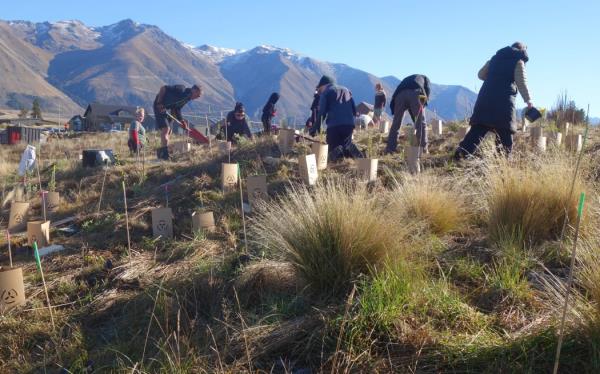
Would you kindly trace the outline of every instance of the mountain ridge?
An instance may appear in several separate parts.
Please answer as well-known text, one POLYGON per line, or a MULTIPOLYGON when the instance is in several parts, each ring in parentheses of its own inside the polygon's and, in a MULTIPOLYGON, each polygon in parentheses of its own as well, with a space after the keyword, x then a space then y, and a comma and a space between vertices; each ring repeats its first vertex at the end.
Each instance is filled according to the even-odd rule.
MULTIPOLYGON (((353 93, 357 103, 364 101, 372 103, 375 83, 381 82, 390 96, 400 79, 392 76, 379 77, 346 64, 322 61, 296 52, 291 49, 262 44, 247 50, 239 50, 208 45, 194 46, 180 42, 157 27, 125 19, 107 26, 91 27, 78 20, 33 23, 28 21, 0 21, 0 25, 13 40, 20 40, 23 55, 31 57, 19 63, 35 70, 37 76, 15 67, 15 74, 28 83, 27 89, 14 88, 14 92, 0 91, 0 106, 14 107, 18 105, 27 106, 32 99, 32 87, 38 87, 42 93, 42 107, 48 107, 62 92, 66 106, 73 109, 95 102, 144 106, 149 109, 159 87, 165 84, 203 84, 205 94, 200 100, 189 104, 185 111, 202 112, 211 107, 217 110, 232 108, 235 101, 243 101, 251 117, 258 118, 265 101, 273 91, 281 92, 278 114, 302 122, 308 114, 315 86, 322 74, 332 75, 339 84, 347 86, 353 93)), ((432 94, 429 109, 444 119, 461 119, 473 105, 476 94, 462 86, 432 85, 432 94)), ((10 71, 17 57, 4 55, 4 69, 10 71)), ((0 79, 0 85, 5 84, 4 74, 0 79)))

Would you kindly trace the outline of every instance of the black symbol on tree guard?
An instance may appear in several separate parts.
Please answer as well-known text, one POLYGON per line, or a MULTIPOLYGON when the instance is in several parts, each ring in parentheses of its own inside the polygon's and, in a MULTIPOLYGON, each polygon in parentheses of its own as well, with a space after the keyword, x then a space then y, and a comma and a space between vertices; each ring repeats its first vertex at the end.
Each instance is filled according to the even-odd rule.
POLYGON ((18 297, 18 293, 15 289, 11 289, 9 290, 2 290, 2 292, 0 295, 0 301, 5 304, 8 305, 15 303, 18 297))
POLYGON ((22 214, 21 213, 17 213, 16 215, 15 213, 14 219, 17 224, 19 224, 23 222, 24 218, 22 214))
POLYGON ((233 175, 229 175, 225 177, 226 184, 235 184, 235 177, 233 175))
POLYGON ((157 231, 161 232, 165 232, 168 230, 169 226, 166 220, 159 220, 159 221, 156 225, 156 227, 157 231))
POLYGON ((255 199, 259 199, 262 198, 263 194, 262 190, 259 188, 255 188, 253 192, 253 196, 255 199))

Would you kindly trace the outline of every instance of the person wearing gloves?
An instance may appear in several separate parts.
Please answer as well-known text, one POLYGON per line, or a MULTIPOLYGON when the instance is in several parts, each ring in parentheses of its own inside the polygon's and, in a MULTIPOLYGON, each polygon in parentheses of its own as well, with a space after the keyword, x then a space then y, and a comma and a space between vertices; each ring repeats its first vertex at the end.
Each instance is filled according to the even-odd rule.
POLYGON ((181 110, 187 103, 200 97, 202 93, 202 88, 198 85, 194 85, 190 88, 186 88, 182 85, 166 85, 161 87, 154 101, 153 107, 155 115, 157 129, 161 130, 161 147, 157 151, 157 157, 160 159, 169 160, 169 154, 168 148, 170 135, 172 132, 172 120, 166 112, 170 110, 170 115, 179 121, 186 130, 187 128, 187 121, 182 118, 181 110))
POLYGON ((397 147, 399 130, 401 126, 405 111, 408 110, 412 120, 415 124, 417 144, 412 144, 422 147, 426 153, 427 145, 427 135, 425 117, 425 110, 430 94, 430 81, 427 76, 420 74, 414 74, 403 79, 394 92, 390 102, 390 107, 393 119, 387 142, 386 153, 394 153, 397 147))
POLYGON ((245 107, 241 102, 237 102, 233 111, 231 111, 227 114, 226 121, 226 129, 224 129, 226 135, 227 141, 231 141, 233 144, 237 144, 236 136, 252 139, 252 135, 249 126, 247 117, 245 113, 245 107))
POLYGON ((516 42, 511 45, 498 50, 494 56, 479 70, 478 77, 484 82, 479 92, 470 121, 470 129, 460 143, 454 156, 457 160, 474 153, 486 134, 491 131, 495 134, 498 147, 508 155, 512 150, 513 142, 513 136, 517 128, 517 123, 515 103, 518 91, 529 108, 533 107, 527 84, 525 65, 528 61, 527 47, 522 42, 516 42))
POLYGON ((336 85, 332 77, 324 75, 318 83, 317 90, 320 96, 317 119, 310 129, 309 134, 313 136, 317 135, 323 125, 327 125, 326 141, 329 146, 329 159, 333 161, 343 157, 361 158, 365 157, 352 141, 352 136, 354 129, 355 118, 357 114, 355 104, 350 91, 345 87, 336 85))
POLYGON ((316 123, 317 119, 319 106, 320 96, 318 91, 315 91, 311 105, 310 110, 311 110, 311 114, 309 118, 307 119, 306 124, 306 128, 309 130, 316 123))
POLYGON ((269 135, 271 132, 272 124, 272 120, 276 113, 276 108, 275 106, 280 97, 279 93, 273 92, 269 98, 263 109, 261 120, 263 124, 264 130, 264 135, 269 135))
POLYGON ((129 131, 128 147, 129 147, 131 153, 134 154, 138 152, 142 147, 145 142, 145 137, 146 131, 142 124, 144 120, 145 116, 145 110, 142 108, 138 108, 136 111, 136 119, 131 125, 129 131))

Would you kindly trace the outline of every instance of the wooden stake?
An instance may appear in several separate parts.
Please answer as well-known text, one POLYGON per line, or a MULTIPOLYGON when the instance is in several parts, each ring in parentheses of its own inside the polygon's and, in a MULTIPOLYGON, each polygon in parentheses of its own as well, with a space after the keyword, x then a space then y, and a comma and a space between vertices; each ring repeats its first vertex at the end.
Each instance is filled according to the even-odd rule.
POLYGON ((105 183, 106 178, 108 169, 108 166, 105 165, 104 167, 105 167, 103 179, 100 193, 98 205, 97 210, 97 214, 100 214, 100 211, 103 194, 105 183))
POLYGON ((46 220, 46 206, 45 201, 44 192, 42 188, 41 178, 40 171, 40 165, 39 167, 40 162, 40 158, 39 155, 35 162, 36 164, 37 173, 39 186, 39 190, 41 194, 42 204, 42 208, 44 223, 46 220))
POLYGON ((6 235, 7 239, 8 247, 9 263, 11 268, 13 267, 12 257, 11 246, 11 241, 10 234, 9 230, 6 230, 6 235))
POLYGON ((559 332, 559 338, 556 351, 553 374, 557 374, 559 365, 560 356, 564 334, 564 328, 569 301, 570 292, 572 287, 575 262, 576 256, 577 244, 579 233, 581 219, 585 198, 585 193, 582 192, 580 196, 577 219, 575 235, 574 239, 569 272, 567 283, 566 293, 559 332))
POLYGON ((57 330, 56 329, 55 323, 53 315, 51 303, 50 301, 46 283, 44 275, 38 250, 37 242, 34 242, 33 245, 34 250, 34 254, 36 259, 37 266, 41 276, 44 289, 48 307, 49 313, 50 314, 53 331, 57 330))
POLYGON ((126 192, 125 182, 123 179, 122 184, 124 199, 125 217, 126 225, 127 237, 128 247, 128 251, 129 261, 131 261, 131 249, 130 234, 129 230, 128 213, 126 194, 126 192))

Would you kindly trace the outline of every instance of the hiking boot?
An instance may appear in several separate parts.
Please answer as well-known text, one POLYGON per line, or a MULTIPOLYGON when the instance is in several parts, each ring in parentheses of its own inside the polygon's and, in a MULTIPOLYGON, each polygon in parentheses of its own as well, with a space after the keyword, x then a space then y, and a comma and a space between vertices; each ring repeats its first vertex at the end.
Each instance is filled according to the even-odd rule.
POLYGON ((169 154, 168 147, 162 147, 157 149, 157 158, 160 159, 165 160, 169 160, 169 154))
POLYGON ((337 146, 330 152, 329 153, 328 157, 331 162, 336 161, 344 157, 344 151, 342 146, 337 146))
POLYGON ((364 158, 365 156, 363 152, 353 143, 352 143, 348 146, 347 146, 345 151, 347 152, 349 156, 355 159, 360 158, 364 158))

